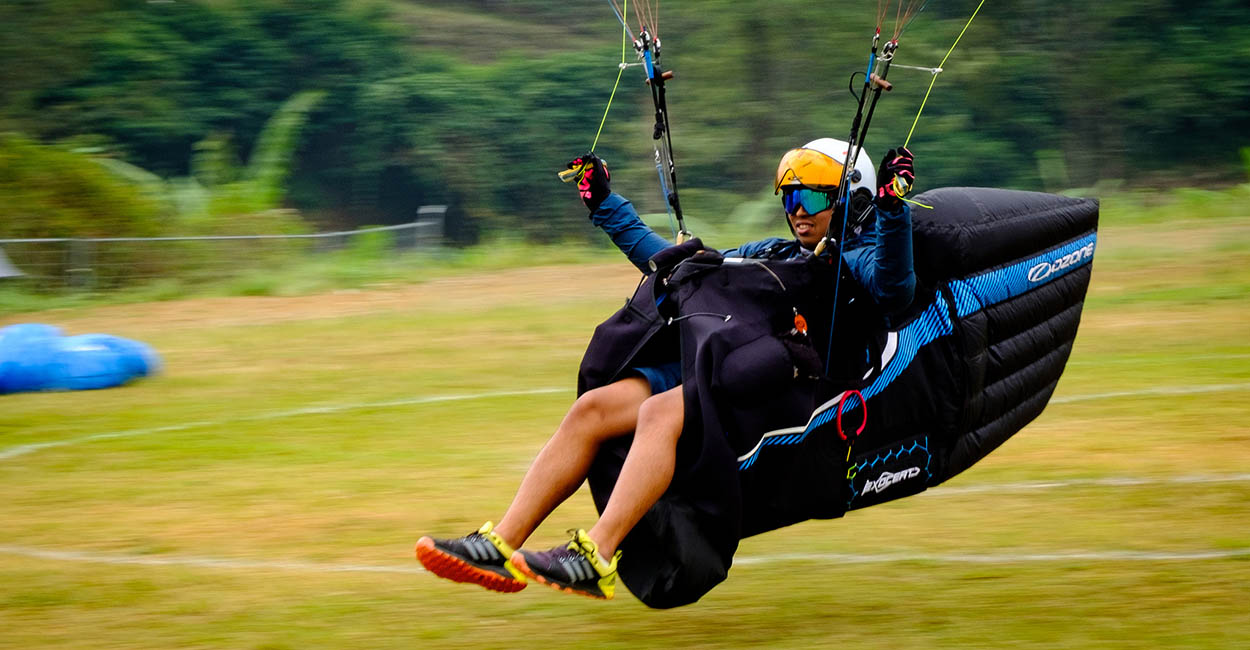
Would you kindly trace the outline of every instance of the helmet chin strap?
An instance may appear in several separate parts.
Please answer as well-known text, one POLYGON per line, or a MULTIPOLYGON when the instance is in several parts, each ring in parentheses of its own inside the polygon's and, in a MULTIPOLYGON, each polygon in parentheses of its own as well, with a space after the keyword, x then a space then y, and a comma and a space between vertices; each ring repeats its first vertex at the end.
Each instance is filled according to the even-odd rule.
MULTIPOLYGON (((845 200, 834 207, 835 214, 841 213, 846 216, 843 225, 843 236, 847 225, 857 229, 866 222, 876 205, 871 199, 861 202, 853 200, 850 201, 850 206, 846 205, 845 200), (852 207, 857 212, 851 212, 852 207)), ((833 222, 813 251, 819 255, 825 251, 830 243, 837 243, 839 239, 832 236, 832 230, 833 222)), ((793 225, 790 224, 792 233, 794 232, 793 225)), ((852 192, 852 198, 856 194, 852 192)))
POLYGON ((870 214, 875 208, 875 204, 870 200, 864 204, 862 209, 857 213, 851 221, 852 227, 858 229, 861 225, 866 223, 870 214))

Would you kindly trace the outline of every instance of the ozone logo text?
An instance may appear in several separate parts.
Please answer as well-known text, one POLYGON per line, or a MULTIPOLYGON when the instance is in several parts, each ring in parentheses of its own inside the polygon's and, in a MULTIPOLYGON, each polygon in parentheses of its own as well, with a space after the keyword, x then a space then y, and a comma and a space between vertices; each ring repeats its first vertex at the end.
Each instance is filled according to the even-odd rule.
POLYGON ((1028 278, 1031 283, 1041 282, 1054 273, 1067 268, 1082 261, 1092 258, 1094 251, 1095 244, 1091 242, 1085 246, 1050 262, 1045 261, 1033 266, 1028 273, 1028 278))

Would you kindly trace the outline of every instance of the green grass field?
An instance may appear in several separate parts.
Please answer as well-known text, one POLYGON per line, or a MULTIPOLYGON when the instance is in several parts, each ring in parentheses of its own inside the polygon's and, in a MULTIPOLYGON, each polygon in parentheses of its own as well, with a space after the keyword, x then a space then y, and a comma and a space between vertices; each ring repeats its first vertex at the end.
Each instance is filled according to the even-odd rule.
MULTIPOLYGON (((1112 215, 1105 223, 1077 348, 1052 405, 1038 420, 970 471, 927 494, 745 540, 729 579, 697 604, 673 611, 651 611, 624 593, 608 604, 578 599, 537 586, 507 597, 422 574, 410 551, 419 534, 460 535, 501 514, 526 466, 572 400, 576 365, 594 324, 618 307, 638 279, 621 261, 460 275, 393 289, 288 297, 219 298, 81 307, 5 316, 0 323, 51 322, 75 333, 102 331, 148 341, 165 357, 164 374, 124 389, 0 396, 0 648, 345 648, 496 647, 1219 648, 1250 646, 1250 217, 1133 220, 1112 215)), ((594 520, 589 496, 582 492, 552 516, 531 545, 546 546, 594 520)))

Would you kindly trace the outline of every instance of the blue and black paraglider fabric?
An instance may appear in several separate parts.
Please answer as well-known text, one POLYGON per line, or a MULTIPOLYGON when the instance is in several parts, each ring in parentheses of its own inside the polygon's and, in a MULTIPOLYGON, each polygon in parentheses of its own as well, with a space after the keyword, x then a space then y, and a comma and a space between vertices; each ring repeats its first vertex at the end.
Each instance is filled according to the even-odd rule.
POLYGON ((134 340, 103 334, 64 336, 59 327, 43 324, 17 324, 0 329, 0 394, 34 391, 59 390, 82 390, 114 387, 157 372, 161 364, 159 356, 150 346, 134 340))
MULTIPOLYGON (((1098 202, 1039 193, 976 188, 944 188, 920 194, 915 200, 932 207, 912 212, 918 288, 912 306, 888 322, 843 267, 834 311, 835 268, 826 260, 736 261, 703 250, 646 278, 626 306, 598 327, 583 360, 578 382, 580 392, 617 380, 630 368, 680 358, 686 414, 674 479, 665 494, 621 544, 620 576, 630 591, 650 607, 673 607, 694 602, 726 577, 739 539, 809 519, 841 517, 847 511, 918 493, 967 469, 1040 414, 1054 390, 1071 351, 1090 278, 1098 220, 1098 202), (796 313, 807 323, 807 335, 798 332, 796 313)), ((603 511, 630 443, 624 438, 603 447, 588 477, 596 506, 603 511)))

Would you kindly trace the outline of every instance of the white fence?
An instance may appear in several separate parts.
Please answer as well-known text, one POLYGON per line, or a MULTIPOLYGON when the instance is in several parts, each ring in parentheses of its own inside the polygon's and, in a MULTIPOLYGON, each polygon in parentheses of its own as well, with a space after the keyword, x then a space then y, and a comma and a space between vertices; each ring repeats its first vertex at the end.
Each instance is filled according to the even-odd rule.
POLYGON ((443 219, 446 206, 424 206, 418 213, 418 220, 411 223, 346 231, 293 235, 259 235, 128 238, 48 238, 0 239, 0 277, 39 290, 95 290, 137 284, 169 277, 192 281, 211 281, 230 277, 246 270, 278 267, 315 256, 346 250, 371 251, 370 242, 384 241, 388 246, 378 253, 397 255, 405 252, 433 250, 443 245, 443 219))

